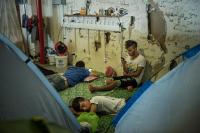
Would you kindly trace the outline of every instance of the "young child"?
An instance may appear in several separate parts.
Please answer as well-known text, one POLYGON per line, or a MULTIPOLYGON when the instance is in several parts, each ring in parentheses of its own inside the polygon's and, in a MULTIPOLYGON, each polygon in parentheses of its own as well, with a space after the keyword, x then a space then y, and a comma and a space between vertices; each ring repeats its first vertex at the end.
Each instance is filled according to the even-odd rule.
POLYGON ((125 104, 125 99, 121 98, 117 98, 106 96, 94 96, 90 100, 82 97, 76 97, 72 102, 72 108, 71 108, 73 113, 77 115, 78 115, 82 112, 88 112, 103 113, 110 114, 117 113, 125 104))

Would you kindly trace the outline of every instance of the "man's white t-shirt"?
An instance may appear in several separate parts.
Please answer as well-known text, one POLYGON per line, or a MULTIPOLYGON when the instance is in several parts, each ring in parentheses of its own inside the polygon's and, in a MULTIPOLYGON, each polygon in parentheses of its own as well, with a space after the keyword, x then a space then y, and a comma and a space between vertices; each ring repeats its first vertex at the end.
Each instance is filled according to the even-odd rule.
POLYGON ((140 85, 141 80, 143 76, 146 63, 146 61, 143 55, 139 54, 135 59, 131 59, 131 58, 130 56, 127 60, 128 68, 128 72, 132 72, 136 71, 138 67, 143 67, 144 69, 143 70, 138 77, 134 77, 136 80, 138 85, 139 83, 140 85))
POLYGON ((95 96, 91 98, 90 102, 94 104, 96 104, 97 110, 96 108, 96 112, 105 112, 110 114, 111 113, 117 113, 125 104, 125 99, 121 98, 117 98, 106 96, 95 96))

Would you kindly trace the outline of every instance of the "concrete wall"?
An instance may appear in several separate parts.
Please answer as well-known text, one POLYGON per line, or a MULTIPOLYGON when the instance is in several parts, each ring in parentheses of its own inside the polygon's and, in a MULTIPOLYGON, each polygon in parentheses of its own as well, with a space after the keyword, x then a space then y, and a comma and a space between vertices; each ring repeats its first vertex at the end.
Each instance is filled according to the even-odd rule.
POLYGON ((122 74, 120 59, 121 56, 127 56, 123 46, 124 42, 128 39, 133 39, 137 41, 139 45, 138 48, 146 57, 150 64, 151 69, 154 73, 164 66, 169 65, 171 59, 172 59, 185 50, 199 43, 200 43, 200 16, 198 13, 200 12, 200 8, 198 8, 200 4, 200 0, 147 0, 127 0, 123 1, 119 0, 93 0, 90 6, 90 14, 99 12, 97 10, 102 8, 106 9, 112 7, 115 9, 123 8, 128 10, 128 14, 120 18, 119 21, 123 23, 124 30, 120 32, 116 32, 110 31, 110 42, 106 44, 105 33, 109 31, 101 30, 78 29, 62 27, 63 14, 69 14, 80 11, 78 10, 86 4, 81 0, 76 0, 76 2, 71 0, 67 0, 67 5, 54 6, 53 16, 50 20, 51 30, 51 36, 55 42, 59 40, 63 41, 68 47, 72 55, 73 52, 73 62, 80 60, 86 61, 87 67, 93 68, 104 73, 106 66, 111 65, 116 69, 119 75, 122 74), (151 24, 150 26, 152 34, 149 41, 147 38, 149 30, 148 29, 148 19, 147 8, 150 3, 150 8, 149 12, 151 24), (134 25, 130 26, 130 19, 131 15, 135 17, 134 25))

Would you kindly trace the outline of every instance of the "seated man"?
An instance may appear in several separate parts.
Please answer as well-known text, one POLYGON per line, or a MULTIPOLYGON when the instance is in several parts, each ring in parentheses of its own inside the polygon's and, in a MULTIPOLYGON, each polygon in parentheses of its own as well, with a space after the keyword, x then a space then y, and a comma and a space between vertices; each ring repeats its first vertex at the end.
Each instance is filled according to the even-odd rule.
POLYGON ((121 98, 117 98, 106 96, 95 96, 90 99, 91 100, 81 97, 77 97, 73 99, 71 107, 72 112, 76 115, 80 115, 81 112, 88 112, 103 113, 110 114, 117 113, 125 104, 125 99, 121 98))
POLYGON ((112 79, 107 81, 105 86, 94 86, 90 84, 89 86, 89 90, 92 92, 97 91, 107 90, 111 90, 118 85, 120 85, 120 87, 124 87, 130 91, 134 89, 133 88, 137 87, 141 82, 142 77, 143 77, 145 65, 146 65, 146 61, 144 57, 137 51, 137 42, 136 42, 132 40, 127 40, 125 44, 125 48, 127 49, 129 55, 129 59, 127 61, 123 58, 121 58, 122 66, 123 66, 124 76, 119 77, 115 77, 112 79))
POLYGON ((51 75, 47 77, 49 81, 56 89, 57 90, 59 91, 64 89, 68 87, 72 87, 77 84, 83 81, 86 77, 90 75, 94 75, 93 73, 89 71, 90 70, 85 68, 85 63, 83 61, 79 61, 74 65, 76 66, 71 66, 65 71, 64 75, 56 74, 51 75))

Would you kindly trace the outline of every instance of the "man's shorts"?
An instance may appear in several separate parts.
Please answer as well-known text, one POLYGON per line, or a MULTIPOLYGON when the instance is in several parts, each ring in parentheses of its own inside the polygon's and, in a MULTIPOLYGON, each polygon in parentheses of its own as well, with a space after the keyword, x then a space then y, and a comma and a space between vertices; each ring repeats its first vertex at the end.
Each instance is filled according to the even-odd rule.
POLYGON ((117 77, 113 77, 114 80, 116 80, 120 81, 120 83, 119 87, 121 87, 125 88, 129 86, 136 87, 137 87, 137 82, 134 78, 125 76, 119 76, 117 77))
POLYGON ((52 85, 54 86, 57 91, 59 91, 63 90, 68 87, 68 83, 66 78, 63 76, 59 74, 55 74, 47 76, 47 78, 52 85))

